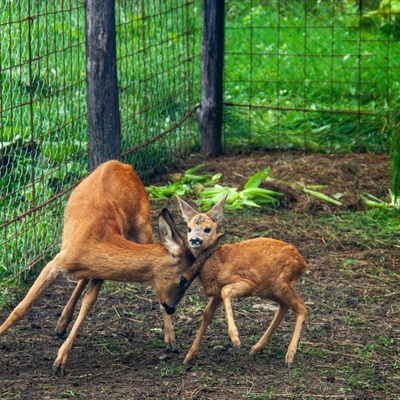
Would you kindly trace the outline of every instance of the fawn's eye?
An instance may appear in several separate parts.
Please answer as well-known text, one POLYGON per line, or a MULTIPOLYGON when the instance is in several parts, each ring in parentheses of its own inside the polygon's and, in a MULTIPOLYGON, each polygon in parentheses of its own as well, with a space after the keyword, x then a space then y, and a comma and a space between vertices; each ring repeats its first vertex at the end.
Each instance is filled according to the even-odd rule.
POLYGON ((188 233, 192 232, 191 231, 191 228, 189 226, 188 228, 188 233))
POLYGON ((211 232, 211 228, 208 227, 204 229, 205 234, 206 233, 210 233, 211 232))
POLYGON ((187 279, 185 277, 181 277, 180 282, 180 287, 184 287, 187 282, 187 279))

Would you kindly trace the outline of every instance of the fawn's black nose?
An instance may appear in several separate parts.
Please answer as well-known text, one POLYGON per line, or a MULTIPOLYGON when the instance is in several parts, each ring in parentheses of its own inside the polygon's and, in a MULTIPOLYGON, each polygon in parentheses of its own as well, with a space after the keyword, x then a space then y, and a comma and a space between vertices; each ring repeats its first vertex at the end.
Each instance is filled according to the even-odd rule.
POLYGON ((194 237, 189 240, 191 248, 192 247, 199 247, 203 242, 200 238, 196 237, 194 237))

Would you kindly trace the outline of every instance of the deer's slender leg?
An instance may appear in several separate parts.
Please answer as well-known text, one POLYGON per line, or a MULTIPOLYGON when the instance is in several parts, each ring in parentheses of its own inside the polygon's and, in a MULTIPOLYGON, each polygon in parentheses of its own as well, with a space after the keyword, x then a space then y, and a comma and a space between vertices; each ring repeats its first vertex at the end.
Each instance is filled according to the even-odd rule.
POLYGON ((12 312, 6 320, 0 327, 0 334, 4 333, 5 331, 26 316, 30 309, 39 299, 53 282, 62 274, 62 270, 57 267, 57 255, 56 258, 51 261, 45 266, 23 300, 19 304, 12 312))
POLYGON ((226 315, 228 323, 228 330, 232 343, 234 347, 240 347, 240 341, 238 331, 236 325, 234 321, 232 307, 232 299, 245 296, 252 291, 252 287, 246 282, 237 282, 237 283, 229 285, 223 287, 221 291, 221 296, 223 300, 225 307, 226 315))
POLYGON ((82 293, 88 282, 88 279, 80 279, 77 284, 72 295, 67 304, 64 308, 60 318, 57 323, 54 333, 54 338, 59 339, 64 338, 65 333, 68 325, 71 322, 74 310, 79 299, 82 293))
POLYGON ((289 309, 288 305, 281 303, 279 306, 270 325, 266 331, 257 343, 250 349, 250 354, 255 355, 259 354, 267 345, 269 342, 271 337, 284 318, 286 314, 289 309))
POLYGON ((204 334, 216 311, 222 304, 223 300, 219 297, 211 297, 204 311, 200 328, 194 341, 191 347, 184 360, 184 364, 188 363, 195 357, 199 350, 201 341, 204 334))
POLYGON ((295 315, 295 328, 293 336, 287 351, 286 358, 286 365, 289 369, 292 366, 295 354, 296 354, 299 340, 302 329, 307 316, 307 311, 306 306, 303 300, 293 291, 293 298, 290 305, 295 315))
POLYGON ((87 315, 93 306, 96 301, 99 292, 101 288, 104 281, 102 280, 91 280, 88 289, 83 298, 81 308, 77 318, 74 324, 68 337, 58 351, 57 357, 53 365, 52 369, 54 374, 65 375, 65 367, 68 357, 70 351, 80 328, 87 315))
POLYGON ((164 340, 167 352, 175 352, 177 351, 175 334, 172 324, 171 317, 164 311, 166 310, 162 310, 164 323, 164 340))

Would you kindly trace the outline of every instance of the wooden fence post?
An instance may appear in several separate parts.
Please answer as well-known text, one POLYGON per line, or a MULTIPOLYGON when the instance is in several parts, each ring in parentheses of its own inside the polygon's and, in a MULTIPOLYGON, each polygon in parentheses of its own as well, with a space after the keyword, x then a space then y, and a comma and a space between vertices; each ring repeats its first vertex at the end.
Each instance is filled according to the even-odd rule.
POLYGON ((203 0, 202 20, 202 40, 201 63, 201 106, 197 114, 197 119, 199 128, 201 152, 211 156, 219 156, 222 152, 222 122, 223 110, 222 106, 223 74, 224 38, 224 0, 203 0))
POLYGON ((120 121, 118 94, 116 55, 115 12, 114 0, 86 0, 86 69, 89 145, 89 167, 91 171, 100 164, 110 159, 121 159, 121 152, 120 121))

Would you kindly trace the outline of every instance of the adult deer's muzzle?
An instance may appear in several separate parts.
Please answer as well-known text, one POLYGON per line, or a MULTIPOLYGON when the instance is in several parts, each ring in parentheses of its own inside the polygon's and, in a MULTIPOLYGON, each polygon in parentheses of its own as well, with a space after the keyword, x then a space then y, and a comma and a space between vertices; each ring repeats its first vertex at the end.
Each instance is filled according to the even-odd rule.
POLYGON ((165 302, 163 303, 162 304, 165 310, 168 315, 172 315, 175 311, 176 309, 177 308, 173 307, 168 306, 165 302))

